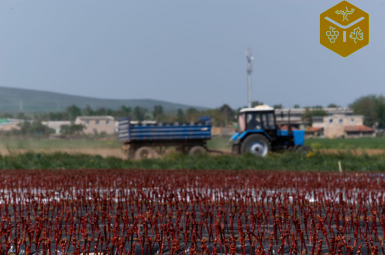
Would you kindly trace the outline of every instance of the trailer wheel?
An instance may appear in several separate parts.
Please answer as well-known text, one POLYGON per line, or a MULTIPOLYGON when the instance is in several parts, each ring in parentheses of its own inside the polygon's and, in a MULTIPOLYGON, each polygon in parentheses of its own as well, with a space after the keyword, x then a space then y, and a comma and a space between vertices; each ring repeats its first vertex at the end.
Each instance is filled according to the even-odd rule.
POLYGON ((271 149, 271 145, 270 142, 265 136, 257 134, 255 134, 247 137, 242 143, 241 148, 241 152, 242 154, 246 153, 250 153, 257 156, 265 157, 271 149))
POLYGON ((145 147, 140 147, 135 153, 135 159, 137 160, 146 159, 157 158, 158 156, 158 155, 155 150, 149 147, 143 146, 145 147))
POLYGON ((206 149, 202 146, 196 146, 192 147, 189 151, 189 156, 193 156, 205 154, 207 153, 206 149))

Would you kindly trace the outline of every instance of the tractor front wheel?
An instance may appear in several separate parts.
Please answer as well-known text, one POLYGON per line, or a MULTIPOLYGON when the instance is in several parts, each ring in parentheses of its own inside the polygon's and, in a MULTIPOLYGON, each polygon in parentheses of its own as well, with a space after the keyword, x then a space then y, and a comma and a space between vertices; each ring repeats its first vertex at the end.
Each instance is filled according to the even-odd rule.
POLYGON ((242 154, 246 153, 250 153, 256 156, 258 156, 265 157, 271 149, 271 145, 270 142, 265 136, 257 134, 255 134, 247 137, 243 142, 241 146, 241 152, 242 154))

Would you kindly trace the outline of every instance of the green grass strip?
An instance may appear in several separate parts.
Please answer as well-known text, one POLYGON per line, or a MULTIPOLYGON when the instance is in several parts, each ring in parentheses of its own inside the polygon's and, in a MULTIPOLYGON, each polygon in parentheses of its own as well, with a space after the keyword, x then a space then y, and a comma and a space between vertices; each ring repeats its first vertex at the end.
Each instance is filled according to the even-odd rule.
POLYGON ((323 171, 338 172, 338 161, 341 162, 343 171, 364 172, 368 172, 385 171, 385 154, 376 155, 370 156, 366 154, 356 155, 349 153, 329 154, 313 153, 309 155, 299 155, 292 153, 272 154, 264 158, 255 157, 251 155, 233 156, 224 155, 218 156, 209 156, 205 155, 193 157, 180 154, 171 154, 162 159, 150 159, 138 161, 127 160, 111 157, 104 158, 100 156, 95 156, 79 154, 75 155, 63 153, 30 153, 21 154, 14 154, 7 156, 0 156, 0 169, 201 169, 212 170, 216 169, 233 170, 249 169, 258 170, 287 170, 310 171, 323 171))

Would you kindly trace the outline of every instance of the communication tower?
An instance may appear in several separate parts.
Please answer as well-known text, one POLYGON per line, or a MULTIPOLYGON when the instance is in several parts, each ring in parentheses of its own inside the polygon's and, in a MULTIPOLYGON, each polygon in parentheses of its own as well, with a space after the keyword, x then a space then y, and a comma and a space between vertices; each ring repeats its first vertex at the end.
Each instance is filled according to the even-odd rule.
POLYGON ((253 57, 252 54, 252 50, 253 49, 249 48, 246 50, 247 68, 247 73, 248 91, 248 106, 250 109, 252 104, 251 91, 251 82, 252 64, 253 57))

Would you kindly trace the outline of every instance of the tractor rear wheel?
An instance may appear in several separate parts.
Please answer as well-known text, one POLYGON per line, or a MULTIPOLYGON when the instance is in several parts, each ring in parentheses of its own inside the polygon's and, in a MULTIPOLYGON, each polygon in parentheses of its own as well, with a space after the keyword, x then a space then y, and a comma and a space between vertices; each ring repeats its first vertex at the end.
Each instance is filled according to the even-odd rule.
POLYGON ((136 150, 135 154, 135 158, 136 160, 149 159, 154 158, 158 158, 158 155, 156 151, 150 147, 144 146, 142 147, 141 147, 137 150, 136 150))
POLYGON ((271 144, 270 142, 265 136, 257 134, 253 134, 253 135, 248 136, 243 142, 241 146, 241 152, 242 154, 246 153, 250 153, 256 156, 258 156, 265 157, 271 149, 271 144))

